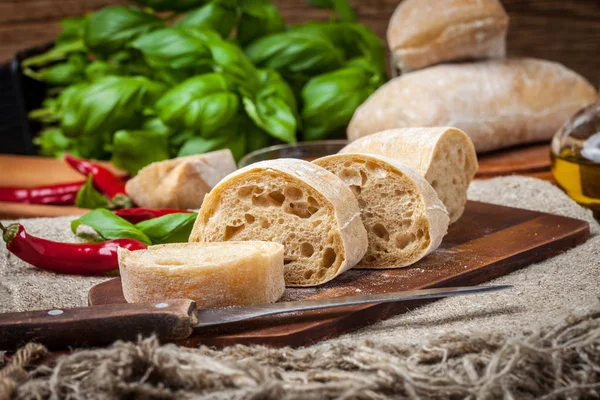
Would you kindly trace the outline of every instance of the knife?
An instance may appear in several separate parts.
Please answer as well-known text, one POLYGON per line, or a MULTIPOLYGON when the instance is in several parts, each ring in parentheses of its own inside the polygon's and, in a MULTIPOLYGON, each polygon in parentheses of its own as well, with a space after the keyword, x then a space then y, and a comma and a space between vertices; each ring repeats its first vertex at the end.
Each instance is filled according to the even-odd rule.
POLYGON ((19 346, 32 340, 54 349, 111 344, 116 340, 135 340, 139 335, 146 336, 154 334, 163 342, 185 339, 196 329, 232 323, 270 315, 310 310, 326 309, 347 306, 431 299, 492 292, 512 288, 509 284, 493 286, 451 287, 323 299, 277 303, 262 305, 206 309, 197 309, 194 301, 187 299, 166 300, 149 303, 116 304, 66 309, 58 309, 0 314, 0 350, 15 350, 19 346))

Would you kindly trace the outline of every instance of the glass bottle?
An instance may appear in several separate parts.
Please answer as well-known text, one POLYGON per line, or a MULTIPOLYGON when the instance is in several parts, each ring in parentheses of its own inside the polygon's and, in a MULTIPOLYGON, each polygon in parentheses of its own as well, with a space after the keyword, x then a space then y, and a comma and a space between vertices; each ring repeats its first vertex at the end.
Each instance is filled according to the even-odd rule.
POLYGON ((596 103, 584 108, 568 120, 554 136, 551 145, 551 167, 554 178, 560 187, 572 198, 580 204, 593 210, 596 217, 600 217, 600 98, 596 103))

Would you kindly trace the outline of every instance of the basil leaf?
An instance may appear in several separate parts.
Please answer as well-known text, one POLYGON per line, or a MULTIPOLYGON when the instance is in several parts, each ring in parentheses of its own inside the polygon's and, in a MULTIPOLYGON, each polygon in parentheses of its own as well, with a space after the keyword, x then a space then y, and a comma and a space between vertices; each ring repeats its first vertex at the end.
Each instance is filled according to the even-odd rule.
POLYGON ((167 136, 159 132, 147 131, 136 131, 120 130, 115 133, 112 144, 112 155, 111 162, 116 166, 134 175, 142 168, 151 163, 168 159, 170 157, 167 136))
POLYGON ((87 62, 86 57, 80 53, 76 53, 69 56, 67 61, 53 65, 36 72, 29 69, 24 69, 24 74, 53 86, 65 86, 83 81, 85 78, 84 73, 87 62))
POLYGON ((240 44, 245 45, 258 38, 267 35, 283 31, 285 28, 285 23, 278 11, 276 7, 273 6, 269 0, 240 0, 239 6, 242 13, 238 24, 236 36, 240 44))
POLYGON ((135 2, 149 7, 155 10, 160 11, 185 11, 199 6, 206 2, 206 0, 134 0, 135 2))
POLYGON ((203 136, 209 137, 220 128, 228 124, 238 112, 239 103, 237 95, 231 92, 225 77, 221 74, 213 73, 198 76, 188 79, 170 90, 157 102, 155 106, 162 121, 167 125, 180 129, 187 128, 200 131, 203 136))
POLYGON ((262 87, 255 98, 244 97, 243 101, 245 109, 251 119, 260 127, 274 137, 288 143, 296 143, 297 120, 296 116, 297 112, 296 100, 291 89, 287 84, 275 71, 267 70, 262 70, 260 74, 262 87))
POLYGON ((362 68, 356 67, 350 67, 320 75, 310 80, 302 90, 302 97, 304 105, 302 113, 305 140, 316 140, 324 138, 330 133, 342 128, 348 124, 354 112, 374 91, 375 87, 369 85, 369 73, 362 68))
POLYGON ((356 23, 307 23, 293 27, 289 29, 291 31, 319 37, 325 37, 335 45, 343 54, 343 59, 350 59, 358 57, 365 57, 375 67, 382 73, 385 73, 385 48, 383 44, 376 34, 364 25, 356 23))
POLYGON ((52 62, 63 60, 71 54, 84 52, 87 50, 83 41, 83 32, 88 17, 64 18, 59 22, 63 29, 57 38, 53 47, 46 52, 29 57, 21 61, 21 65, 25 73, 30 67, 47 65, 52 62))
POLYGON ((67 151, 71 151, 73 146, 73 140, 64 136, 60 128, 52 127, 48 127, 41 131, 39 135, 33 139, 35 145, 39 146, 39 154, 46 156, 59 158, 67 151))
POLYGON ((198 213, 174 213, 155 218, 137 223, 135 227, 149 237, 153 244, 180 243, 187 242, 196 219, 198 213))
POLYGON ((237 116, 230 124, 218 130, 220 135, 212 138, 196 137, 192 137, 186 140, 177 155, 179 157, 198 154, 203 154, 208 152, 227 148, 230 149, 235 159, 238 160, 246 153, 246 128, 248 121, 247 117, 237 116))
POLYGON ((91 15, 88 20, 84 30, 84 40, 87 47, 96 53, 106 56, 113 54, 125 48, 127 44, 140 35, 164 26, 164 22, 158 17, 152 14, 147 13, 137 8, 122 6, 110 6, 102 9, 91 15))
POLYGON ((87 65, 84 72, 87 79, 91 81, 96 80, 105 76, 112 75, 120 75, 121 73, 117 67, 105 61, 96 60, 87 65))
POLYGON ((121 129, 133 128, 139 126, 143 110, 154 103, 166 87, 159 83, 140 76, 133 77, 107 76, 99 79, 75 91, 64 101, 64 109, 62 117, 61 126, 66 136, 92 136, 107 132, 111 132, 121 129))
POLYGON ((306 0, 311 4, 317 7, 322 8, 326 8, 334 10, 338 15, 341 21, 349 22, 356 21, 356 15, 354 11, 350 5, 347 0, 306 0))
POLYGON ((82 136, 74 139, 74 144, 73 155, 87 159, 96 159, 100 160, 105 159, 110 155, 106 152, 105 143, 110 143, 111 137, 111 132, 102 132, 92 136, 82 136))
POLYGON ((303 32, 289 31, 263 37, 251 43, 245 50, 250 60, 258 66, 274 69, 287 78, 294 75, 304 75, 306 81, 310 76, 340 68, 343 63, 343 54, 331 41, 324 36, 320 36, 303 32))
POLYGON ((71 229, 74 234, 77 234, 77 228, 81 225, 85 225, 95 230, 103 239, 108 240, 124 238, 136 239, 149 245, 152 243, 149 237, 138 229, 132 224, 108 210, 103 208, 98 208, 71 222, 71 229))
POLYGON ((237 22, 237 11, 235 7, 229 7, 218 1, 213 1, 197 9, 190 11, 179 21, 174 25, 179 28, 194 28, 211 29, 217 32, 224 37, 228 37, 231 33, 237 22))
POLYGON ((155 68, 161 68, 186 69, 190 70, 190 76, 196 71, 209 67, 212 62, 209 50, 201 39, 184 29, 178 29, 173 27, 156 30, 142 35, 130 44, 132 47, 140 51, 149 65, 155 68))
POLYGON ((296 130, 296 120, 293 111, 283 100, 275 97, 260 98, 255 101, 248 98, 243 99, 244 106, 248 114, 257 125, 262 128, 274 137, 279 139, 287 143, 296 143, 296 138, 295 134, 296 130))
POLYGON ((161 119, 157 117, 153 117, 146 120, 141 127, 143 131, 155 132, 156 133, 168 137, 173 133, 169 127, 163 123, 161 119))
POLYGON ((86 182, 77 193, 75 204, 77 207, 84 208, 94 209, 99 208, 104 208, 108 206, 108 199, 102 194, 94 188, 93 183, 93 178, 91 174, 89 174, 86 180, 86 182))
POLYGON ((258 73, 253 64, 244 53, 241 48, 236 45, 223 40, 216 32, 208 30, 196 31, 197 36, 202 38, 210 49, 217 71, 221 72, 227 79, 230 82, 234 83, 236 90, 245 95, 251 95, 255 94, 259 87, 259 82, 258 73))
POLYGON ((273 137, 269 135, 250 121, 246 125, 246 152, 248 153, 270 146, 273 142, 273 137))

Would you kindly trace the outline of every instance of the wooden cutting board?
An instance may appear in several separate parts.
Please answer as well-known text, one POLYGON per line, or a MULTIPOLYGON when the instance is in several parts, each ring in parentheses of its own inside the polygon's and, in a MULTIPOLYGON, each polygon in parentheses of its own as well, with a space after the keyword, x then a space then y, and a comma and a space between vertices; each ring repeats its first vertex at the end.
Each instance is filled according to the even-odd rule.
MULTIPOLYGON (((465 214, 457 223, 453 224, 439 249, 413 266, 401 269, 379 270, 350 270, 328 283, 317 288, 287 288, 282 301, 326 298, 448 286, 477 285, 550 257, 584 242, 589 237, 589 226, 587 222, 555 215, 476 202, 469 202, 465 214)), ((192 337, 177 344, 194 347, 200 344, 221 347, 234 344, 264 344, 272 346, 302 346, 342 334, 407 311, 420 304, 406 303, 347 307, 331 310, 310 311, 262 318, 250 321, 235 323, 216 329, 199 331, 192 337)), ((89 293, 89 305, 125 303, 119 278, 117 278, 93 287, 89 293)), ((476 297, 468 297, 461 301, 477 301, 476 297)))
POLYGON ((550 147, 547 143, 543 143, 516 147, 478 155, 479 168, 475 179, 484 179, 499 176, 519 174, 520 175, 538 176, 545 173, 550 173, 551 160, 550 159, 550 147))

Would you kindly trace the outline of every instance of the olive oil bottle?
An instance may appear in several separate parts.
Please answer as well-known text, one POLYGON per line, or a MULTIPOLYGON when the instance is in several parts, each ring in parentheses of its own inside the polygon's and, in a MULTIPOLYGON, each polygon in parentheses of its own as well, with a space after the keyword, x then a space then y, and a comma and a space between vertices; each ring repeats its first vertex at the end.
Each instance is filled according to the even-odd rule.
POLYGON ((590 208, 594 211, 596 215, 600 215, 600 164, 592 161, 580 155, 574 153, 569 149, 563 149, 559 155, 551 154, 551 166, 553 175, 556 181, 565 192, 573 199, 580 204, 590 208))
POLYGON ((600 100, 594 104, 583 109, 568 120, 553 138, 551 146, 551 167, 554 178, 561 188, 573 199, 580 204, 593 210, 596 218, 600 218, 600 100))

